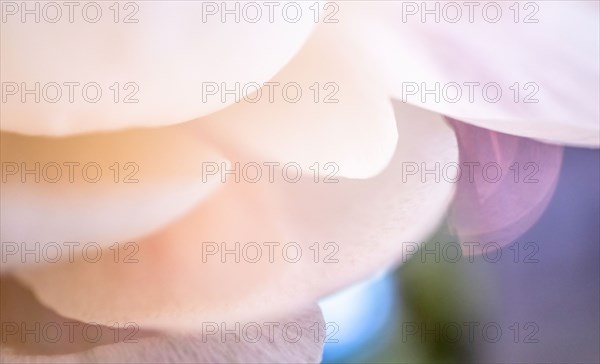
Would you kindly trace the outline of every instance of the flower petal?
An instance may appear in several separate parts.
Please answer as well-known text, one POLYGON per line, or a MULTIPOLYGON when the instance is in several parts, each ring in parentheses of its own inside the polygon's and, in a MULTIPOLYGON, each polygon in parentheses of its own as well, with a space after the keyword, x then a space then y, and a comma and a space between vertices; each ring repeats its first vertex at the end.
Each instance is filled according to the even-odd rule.
POLYGON ((341 10, 345 20, 339 23, 367 53, 373 56, 373 61, 382 72, 394 97, 478 126, 509 134, 567 144, 596 147, 600 146, 600 104, 600 72, 597 64, 600 55, 598 3, 585 1, 550 1, 519 3, 486 1, 474 3, 414 2, 377 1, 373 2, 340 2, 341 10))
POLYGON ((318 306, 314 305, 282 320, 270 322, 249 322, 233 326, 222 326, 217 323, 207 322, 192 333, 176 333, 142 332, 134 323, 130 323, 127 330, 69 320, 40 305, 30 293, 13 280, 4 276, 0 282, 2 293, 0 301, 2 312, 3 344, 0 348, 0 361, 10 363, 215 363, 320 363, 325 330, 325 324, 318 306))
POLYGON ((112 244, 126 241, 158 230, 187 212, 219 186, 216 178, 204 175, 201 166, 203 161, 220 162, 225 161, 217 152, 177 126, 153 130, 140 130, 117 133, 63 138, 27 137, 5 132, 0 135, 0 155, 2 171, 0 238, 2 243, 2 271, 23 262, 42 262, 55 260, 56 248, 51 249, 51 254, 44 249, 48 243, 58 244, 63 260, 69 257, 67 242, 79 244, 74 246, 77 251, 87 243, 112 244))
POLYGON ((209 82, 244 83, 268 81, 300 48, 315 24, 309 3, 279 2, 270 16, 268 8, 261 6, 262 16, 253 23, 255 8, 243 3, 228 4, 208 1, 185 1, 177 2, 153 1, 123 3, 93 3, 82 6, 75 4, 70 22, 68 6, 53 3, 62 10, 62 17, 55 23, 44 20, 55 15, 55 8, 44 3, 26 4, 14 3, 16 15, 7 9, 2 25, 1 78, 4 86, 1 116, 1 130, 36 135, 64 135, 103 130, 111 130, 142 126, 158 126, 183 122, 213 112, 227 105, 216 99, 203 100, 204 85, 209 82), (25 8, 32 10, 37 5, 44 18, 37 22, 31 13, 22 23, 25 8), (39 102, 34 102, 35 95, 24 96, 24 90, 34 90, 37 82, 39 102), (55 82, 63 96, 55 103, 57 88, 55 82), (302 15, 297 22, 294 13, 299 9, 302 15), (102 93, 96 101, 98 89, 102 93), (21 96, 28 98, 22 103, 21 96))
MULTIPOLYGON (((35 270, 16 272, 18 278, 35 292, 40 301, 68 317, 101 323, 135 321, 143 327, 180 329, 196 327, 200 321, 242 320, 250 313, 263 317, 295 310, 345 285, 390 267, 404 256, 407 245, 403 242, 419 242, 440 223, 453 196, 454 184, 430 175, 406 177, 406 164, 457 163, 458 151, 454 134, 441 116, 408 105, 398 105, 397 114, 400 141, 391 164, 383 173, 369 180, 339 179, 339 183, 315 183, 310 175, 294 185, 279 178, 270 184, 267 177, 256 183, 235 183, 233 179, 190 214, 161 232, 139 243, 138 264, 124 264, 106 260, 93 264, 80 260, 72 264, 58 264, 35 270)), ((233 151, 226 158, 237 161, 254 160, 251 154, 236 155, 233 151)))
POLYGON ((479 243, 479 247, 490 242, 494 242, 502 246, 509 244, 534 225, 546 208, 556 188, 562 164, 563 147, 543 143, 532 140, 499 133, 469 125, 456 120, 450 120, 458 138, 460 152, 461 166, 472 165, 472 172, 465 173, 459 181, 450 219, 450 223, 454 232, 462 241, 479 243))
POLYGON ((325 163, 336 163, 339 167, 339 175, 351 178, 366 178, 374 176, 385 168, 393 155, 397 137, 396 125, 393 108, 387 91, 362 54, 357 54, 352 39, 340 32, 334 25, 318 29, 296 57, 270 81, 274 86, 264 88, 236 104, 220 112, 196 121, 200 130, 216 139, 218 143, 246 152, 250 151, 267 161, 284 163, 292 162, 300 164, 306 173, 311 169, 321 169, 325 163))

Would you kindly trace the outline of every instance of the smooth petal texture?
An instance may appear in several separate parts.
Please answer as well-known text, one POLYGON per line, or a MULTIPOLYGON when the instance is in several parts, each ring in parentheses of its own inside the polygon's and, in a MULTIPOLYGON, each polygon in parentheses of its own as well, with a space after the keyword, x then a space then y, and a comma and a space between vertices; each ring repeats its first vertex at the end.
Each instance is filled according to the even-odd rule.
MULTIPOLYGON (((227 248, 233 250, 235 242, 262 242, 281 241, 282 237, 270 218, 275 215, 265 195, 264 186, 233 183, 223 186, 190 213, 161 231, 138 242, 139 250, 134 256, 138 263, 128 264, 108 258, 93 264, 81 258, 70 264, 56 264, 31 271, 16 271, 15 275, 30 286, 40 301, 65 316, 88 322, 135 322, 143 327, 193 330, 206 321, 236 321, 250 314, 256 317, 269 311, 270 296, 260 296, 272 286, 272 281, 283 279, 284 264, 279 259, 273 264, 258 264, 239 259, 237 263, 232 255, 223 263, 219 255, 208 255, 208 242, 228 242, 227 248), (254 304, 260 302, 262 310, 249 306, 245 297, 253 297, 254 304)), ((119 257, 126 253, 121 249, 119 257)))
POLYGON ((134 322, 130 324, 128 330, 74 321, 58 315, 37 302, 31 293, 11 279, 4 276, 0 282, 1 295, 0 303, 2 310, 1 321, 3 329, 0 363, 320 363, 325 331, 325 323, 318 307, 313 305, 277 321, 240 323, 239 329, 229 325, 224 328, 240 334, 223 334, 218 323, 207 323, 194 333, 186 334, 173 334, 139 331, 134 322), (29 330, 25 336, 23 329, 29 330))
POLYGON ((533 225, 543 213, 555 191, 562 163, 563 147, 543 143, 533 140, 499 133, 480 128, 454 120, 450 120, 458 138, 463 174, 459 182, 449 221, 454 234, 460 237, 461 241, 480 243, 472 247, 481 247, 490 242, 494 242, 502 246, 510 244, 533 225), (468 162, 472 165, 472 172, 469 172, 468 162))
MULTIPOLYGON (((272 184, 266 178, 255 184, 229 180, 225 186, 181 220, 140 243, 137 264, 118 264, 107 260, 92 265, 81 260, 73 264, 59 264, 36 270, 16 272, 18 278, 33 290, 40 301, 67 317, 102 323, 134 321, 143 327, 191 330, 203 321, 232 321, 245 319, 250 312, 260 318, 291 312, 343 286, 388 268, 402 258, 406 247, 404 242, 419 242, 439 224, 453 196, 454 185, 433 176, 405 176, 405 163, 458 163, 458 150, 454 134, 441 116, 411 106, 397 105, 399 143, 391 164, 383 173, 369 180, 339 179, 339 183, 314 183, 311 175, 295 184, 278 179, 272 184), (208 254, 205 242, 215 242, 221 250, 216 254, 208 254), (257 261, 255 249, 245 250, 250 242, 261 244, 261 256, 257 261), (226 249, 236 251, 235 242, 240 242, 237 263, 233 252, 223 254, 226 249), (272 254, 264 243, 277 243, 272 254), (296 246, 284 251, 284 245, 295 242, 296 246)), ((232 151, 225 156, 232 161, 255 160, 252 155, 240 155, 232 151)))
POLYGON ((219 145, 226 145, 231 149, 235 148, 242 153, 251 152, 262 160, 284 164, 292 162, 300 164, 306 173, 310 173, 311 168, 326 172, 323 167, 327 163, 335 163, 339 166, 338 176, 353 178, 369 178, 382 171, 388 164, 393 155, 397 139, 396 124, 392 105, 382 80, 377 78, 371 64, 366 63, 365 55, 357 53, 352 38, 347 36, 334 23, 314 33, 295 59, 271 80, 272 86, 264 88, 238 103, 220 112, 196 121, 203 134, 207 133, 213 137, 219 145))
POLYGON ((595 147, 600 146, 600 72, 597 62, 600 56, 599 25, 599 8, 597 2, 580 1, 504 2, 477 2, 472 9, 465 3, 376 1, 372 2, 340 2, 340 25, 364 51, 373 57, 373 62, 388 82, 388 88, 396 98, 481 127, 509 134, 544 140, 555 143, 595 147), (470 90, 469 82, 479 83, 470 90))
POLYGON ((244 2, 231 3, 196 1, 148 1, 113 4, 105 2, 75 5, 73 12, 73 21, 69 22, 69 8, 61 3, 62 16, 55 24, 44 20, 55 16, 55 8, 44 3, 28 4, 28 10, 39 5, 41 14, 39 23, 30 13, 23 24, 21 17, 24 5, 17 2, 17 15, 7 8, 1 34, 2 52, 0 58, 1 79, 6 86, 0 117, 2 130, 35 135, 61 135, 144 126, 159 126, 183 122, 208 114, 224 107, 234 99, 224 103, 220 98, 203 99, 203 82, 227 83, 229 90, 237 83, 266 82, 290 60, 301 47, 315 25, 314 16, 309 9, 312 3, 297 3, 289 9, 288 2, 279 2, 271 19, 268 8, 261 6, 262 15, 254 24, 255 8, 247 9, 244 2), (34 102, 34 95, 27 96, 26 102, 22 102, 23 89, 35 89, 35 83, 39 83, 40 102, 34 102), (58 102, 51 102, 56 96, 56 89, 50 82, 59 84, 62 95, 58 102), (224 15, 225 9, 233 10, 238 6, 237 19, 235 14, 224 15), (297 7, 303 13, 294 23, 285 18, 295 20, 297 7), (102 94, 96 103, 85 100, 96 100, 98 88, 102 94), (69 86, 64 83, 80 83, 69 86))
POLYGON ((44 247, 51 242, 59 244, 63 259, 69 259, 67 242, 78 243, 76 250, 91 242, 110 246, 116 242, 123 243, 158 230, 187 212, 219 186, 217 178, 203 175, 202 162, 226 162, 219 153, 179 127, 170 127, 154 130, 141 130, 65 138, 26 137, 10 133, 1 133, 0 154, 2 169, 2 182, 0 192, 0 236, 2 244, 2 271, 18 264, 53 261, 56 249, 46 252, 44 247))

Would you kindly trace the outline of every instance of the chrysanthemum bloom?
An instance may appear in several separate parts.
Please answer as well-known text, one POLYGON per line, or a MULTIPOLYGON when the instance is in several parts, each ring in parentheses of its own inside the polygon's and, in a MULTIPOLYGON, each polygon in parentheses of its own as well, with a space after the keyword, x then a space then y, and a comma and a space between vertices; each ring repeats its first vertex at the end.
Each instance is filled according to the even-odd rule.
POLYGON ((408 2, 271 3, 266 4, 199 2, 152 2, 87 5, 55 12, 62 5, 2 3, 1 62, 2 93, 1 148, 2 170, 1 211, 3 353, 2 361, 51 361, 294 362, 319 360, 325 325, 314 303, 323 295, 396 265, 408 252, 408 245, 425 240, 444 220, 463 241, 508 243, 535 222, 553 193, 564 145, 599 147, 598 3, 546 2, 527 5, 486 2, 471 6, 408 2), (46 322, 96 324, 107 334, 95 344, 76 328, 75 339, 41 344, 23 332, 46 322), (272 340, 235 340, 217 330, 253 323, 252 330, 274 321, 272 340), (301 330, 296 341, 283 334, 286 322, 301 330), (139 329, 136 344, 117 334, 139 329))

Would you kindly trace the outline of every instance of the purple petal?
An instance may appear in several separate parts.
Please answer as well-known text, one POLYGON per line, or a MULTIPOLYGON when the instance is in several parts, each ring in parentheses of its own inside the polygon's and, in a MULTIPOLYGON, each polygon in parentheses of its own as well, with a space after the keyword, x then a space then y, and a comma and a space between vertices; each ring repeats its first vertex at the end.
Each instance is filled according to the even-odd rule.
POLYGON ((530 139, 513 136, 477 127, 452 119, 448 119, 455 131, 458 140, 462 175, 458 182, 456 195, 451 209, 450 225, 462 242, 477 242, 481 245, 494 242, 502 246, 510 243, 531 227, 539 218, 547 206, 555 190, 563 158, 563 147, 547 144, 530 139))

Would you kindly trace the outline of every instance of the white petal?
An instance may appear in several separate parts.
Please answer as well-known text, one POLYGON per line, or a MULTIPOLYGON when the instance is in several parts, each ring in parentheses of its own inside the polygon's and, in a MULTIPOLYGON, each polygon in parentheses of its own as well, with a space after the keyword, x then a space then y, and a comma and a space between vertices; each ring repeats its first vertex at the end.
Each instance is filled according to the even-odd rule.
POLYGON ((382 171, 388 164, 394 152, 397 138, 396 124, 392 105, 385 87, 363 55, 357 54, 352 39, 339 32, 333 26, 317 30, 298 55, 278 74, 270 82, 274 83, 272 87, 266 87, 227 109, 197 121, 199 129, 214 136, 219 142, 241 151, 254 153, 264 160, 284 164, 292 162, 300 164, 306 173, 323 167, 326 163, 336 163, 339 167, 338 175, 353 178, 369 178, 382 171))
MULTIPOLYGON (((101 323, 134 321, 145 327, 172 328, 192 328, 202 321, 241 320, 251 313, 256 317, 288 312, 354 281, 388 268, 436 228, 453 196, 454 184, 429 173, 424 180, 418 175, 406 175, 405 163, 426 163, 431 170, 435 163, 445 164, 458 161, 457 144, 453 132, 440 116, 411 106, 400 105, 397 110, 400 143, 390 166, 378 176, 367 180, 339 179, 339 183, 314 183, 311 175, 294 185, 279 178, 272 184, 265 177, 258 183, 236 183, 229 179, 227 185, 184 218, 161 232, 140 242, 137 264, 120 264, 107 259, 92 265, 80 259, 75 264, 60 264, 35 270, 17 272, 19 278, 31 288, 42 302, 68 317, 101 323), (284 259, 284 245, 296 241, 302 255, 296 263, 294 246, 288 246, 284 259), (206 242, 216 242, 220 251, 210 256, 206 242), (239 242, 237 262, 234 254, 221 255, 225 248, 235 250, 235 242, 239 242), (261 257, 256 261, 256 249, 246 250, 252 241, 260 245, 261 257), (278 243, 271 254, 266 243, 278 243), (320 254, 315 259, 315 248, 320 254)), ((236 156, 227 154, 228 159, 243 161, 253 155, 236 156)))
MULTIPOLYGON (((29 10, 39 5, 43 16, 37 24, 33 15, 28 15, 24 23, 20 20, 26 3, 17 2, 17 15, 6 15, 7 19, 2 24, 1 78, 4 84, 1 117, 1 130, 38 135, 63 135, 102 130, 110 130, 141 126, 157 126, 183 122, 215 111, 227 105, 216 99, 203 100, 203 82, 247 83, 268 81, 299 50, 315 24, 313 14, 308 8, 313 4, 292 2, 301 8, 302 15, 297 23, 285 19, 295 20, 295 6, 286 7, 287 2, 279 2, 273 12, 272 23, 267 6, 261 6, 262 15, 256 23, 249 22, 254 16, 253 9, 244 10, 247 4, 198 1, 114 3, 103 2, 74 6, 74 22, 69 22, 69 7, 58 3, 63 13, 59 21, 52 23, 45 21, 45 3, 26 4, 29 10), (23 84, 29 91, 39 82, 40 102, 35 102, 31 94, 22 102, 23 84), (225 8, 232 10, 237 5, 242 17, 238 23, 231 13, 222 21, 225 8), (58 102, 47 102, 55 98, 55 88, 48 86, 51 82, 59 83, 62 95, 58 102), (103 94, 98 102, 87 102, 83 95, 85 85, 88 100, 96 99, 96 87, 90 83, 96 83, 103 94), (64 82, 78 82, 73 91, 74 102, 69 102, 69 86, 64 82), (92 23, 84 19, 95 19, 96 7, 100 7, 102 13, 97 22, 92 23), (222 8, 212 16, 213 5, 222 8), (19 87, 15 95, 11 95, 15 84, 19 87), (120 10, 115 24, 116 8, 120 10), (124 103, 135 99, 138 103, 124 103), (138 19, 137 23, 126 22, 138 19)), ((49 17, 54 16, 54 8, 48 7, 49 17)))
POLYGON ((225 161, 218 153, 178 126, 152 130, 142 130, 64 138, 27 137, 9 133, 1 133, 0 154, 2 168, 0 237, 2 244, 2 270, 19 263, 54 262, 56 247, 47 252, 44 247, 50 243, 58 244, 63 258, 69 258, 69 246, 63 243, 76 243, 77 250, 92 242, 105 245, 121 243, 155 231, 192 209, 195 205, 219 186, 216 178, 202 175, 202 161, 219 162, 225 161))
POLYGON ((600 17, 597 2, 577 1, 505 2, 477 2, 472 9, 472 22, 467 3, 377 1, 373 2, 341 2, 339 26, 354 37, 356 42, 374 57, 374 61, 387 80, 394 97, 478 126, 509 134, 574 145, 598 147, 600 143, 600 75, 598 60, 600 56, 598 34, 600 17), (457 16, 456 8, 462 12, 458 22, 450 22, 457 16), (498 22, 492 22, 497 16, 497 7, 501 11, 498 22), (471 92, 467 82, 476 82, 471 92), (501 97, 496 98, 496 89, 501 91, 501 97), (425 90, 435 90, 438 82, 437 91, 428 94, 425 90))

